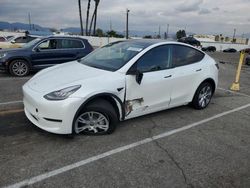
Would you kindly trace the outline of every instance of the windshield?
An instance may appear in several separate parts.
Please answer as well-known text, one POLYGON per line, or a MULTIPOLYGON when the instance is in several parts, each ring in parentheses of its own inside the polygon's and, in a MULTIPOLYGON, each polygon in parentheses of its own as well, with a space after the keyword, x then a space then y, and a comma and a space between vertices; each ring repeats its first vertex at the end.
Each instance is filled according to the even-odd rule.
POLYGON ((38 38, 37 38, 23 45, 22 48, 27 48, 31 47, 42 39, 38 38))
POLYGON ((123 66, 131 59, 146 47, 141 44, 135 42, 127 41, 120 42, 122 41, 118 42, 117 42, 109 44, 93 52, 84 58, 82 59, 80 63, 93 67, 100 69, 111 71, 115 71, 119 69, 123 66))

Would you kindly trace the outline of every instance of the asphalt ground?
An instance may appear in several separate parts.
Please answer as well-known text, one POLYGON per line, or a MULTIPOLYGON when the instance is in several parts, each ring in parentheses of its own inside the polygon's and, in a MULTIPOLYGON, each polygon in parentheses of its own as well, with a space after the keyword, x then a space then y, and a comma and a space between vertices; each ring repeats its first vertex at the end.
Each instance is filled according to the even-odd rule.
POLYGON ((30 77, 20 79, 11 77, 5 73, 0 73, 0 181, 0 187, 8 186, 17 187, 116 187, 212 187, 250 187, 250 73, 250 66, 243 66, 240 85, 241 92, 232 92, 228 89, 234 80, 239 54, 214 53, 210 54, 219 62, 220 67, 219 86, 208 108, 199 111, 187 106, 175 108, 133 119, 120 123, 117 129, 113 134, 105 136, 92 136, 80 135, 73 138, 48 133, 37 128, 28 121, 22 109, 22 98, 21 87, 30 77))

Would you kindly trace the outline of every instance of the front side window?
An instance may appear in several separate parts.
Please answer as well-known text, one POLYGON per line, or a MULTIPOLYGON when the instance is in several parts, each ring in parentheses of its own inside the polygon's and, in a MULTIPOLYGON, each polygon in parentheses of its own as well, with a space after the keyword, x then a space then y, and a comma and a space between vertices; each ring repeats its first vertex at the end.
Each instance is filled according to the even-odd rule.
POLYGON ((148 72, 162 70, 169 68, 170 68, 171 64, 171 49, 169 45, 163 45, 165 46, 160 46, 153 49, 152 49, 144 55, 138 60, 136 64, 137 68, 138 71, 143 72, 148 72))
POLYGON ((56 49, 57 47, 57 45, 58 43, 56 39, 49 39, 51 40, 46 40, 39 44, 38 47, 40 50, 56 49))
POLYGON ((174 67, 182 66, 198 62, 202 60, 204 56, 205 55, 201 52, 197 50, 187 46, 179 45, 173 45, 172 48, 172 61, 174 67))

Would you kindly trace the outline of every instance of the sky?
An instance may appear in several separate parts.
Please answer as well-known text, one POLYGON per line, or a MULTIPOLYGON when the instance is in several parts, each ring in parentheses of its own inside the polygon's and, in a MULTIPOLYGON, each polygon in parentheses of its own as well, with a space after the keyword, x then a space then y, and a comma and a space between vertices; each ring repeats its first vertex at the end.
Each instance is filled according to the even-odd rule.
MULTIPOLYGON (((226 35, 232 35, 235 27, 237 30, 237 34, 250 33, 250 0, 100 0, 98 12, 97 27, 106 30, 110 29, 110 23, 112 23, 112 29, 119 31, 125 31, 126 8, 130 9, 129 18, 129 30, 158 32, 160 24, 162 32, 166 31, 169 23, 169 32, 174 33, 180 29, 184 29, 188 32, 199 34, 218 34, 222 33, 226 35)), ((59 29, 69 27, 79 27, 79 21, 78 0, 4 0, 0 0, 0 21, 28 23, 28 12, 31 14, 32 23, 47 27, 51 27, 59 29)), ((87 0, 82 0, 83 23, 85 27, 87 0)), ((91 11, 93 11, 94 5, 94 1, 92 0, 92 7, 91 11)))

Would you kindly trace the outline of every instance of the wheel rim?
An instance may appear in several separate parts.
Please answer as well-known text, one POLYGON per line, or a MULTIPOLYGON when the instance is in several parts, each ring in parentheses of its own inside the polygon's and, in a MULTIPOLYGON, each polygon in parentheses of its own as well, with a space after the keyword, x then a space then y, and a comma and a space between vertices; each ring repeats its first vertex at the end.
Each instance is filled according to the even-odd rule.
POLYGON ((200 91, 199 98, 199 106, 203 107, 202 108, 206 107, 209 103, 211 99, 212 95, 212 91, 211 87, 207 85, 208 86, 203 87, 200 91))
POLYGON ((98 112, 90 111, 82 114, 78 117, 75 123, 74 127, 77 134, 81 132, 90 133, 94 133, 94 134, 98 133, 102 133, 106 132, 109 128, 109 120, 102 114, 98 112))
POLYGON ((12 67, 12 70, 14 74, 18 76, 22 76, 26 75, 27 71, 28 71, 28 67, 27 66, 24 62, 18 61, 14 63, 12 67))

